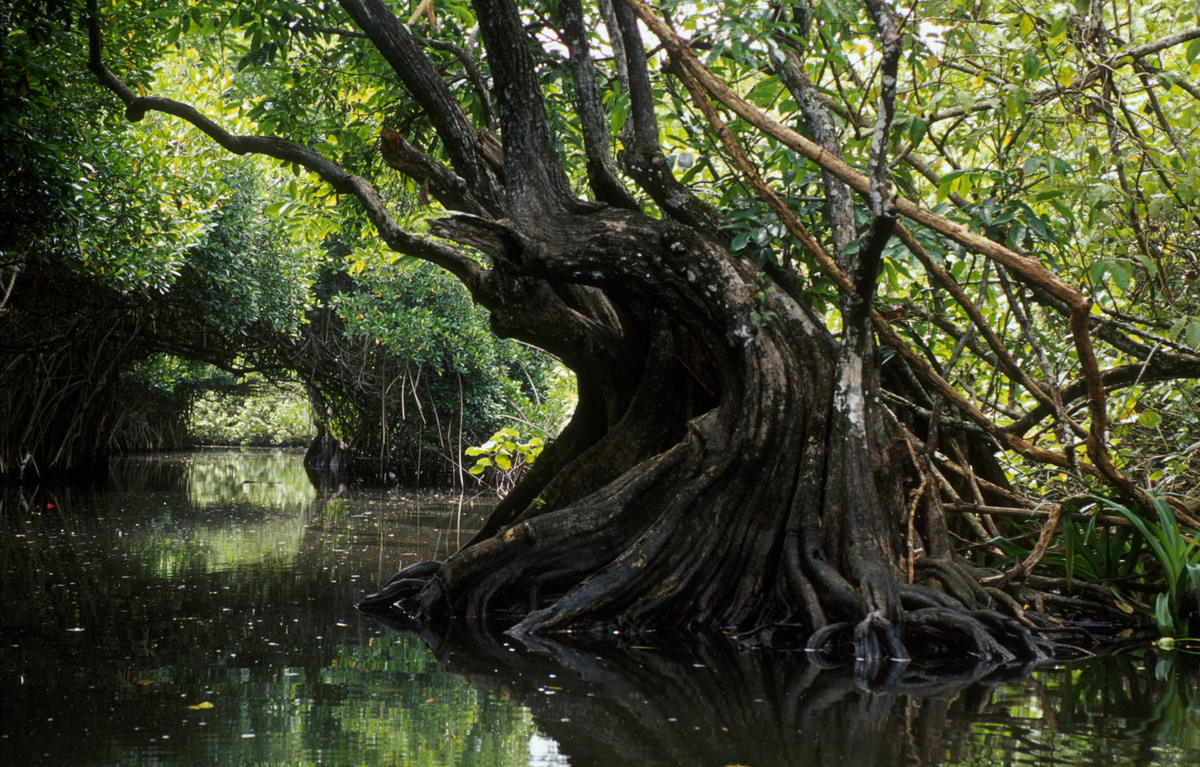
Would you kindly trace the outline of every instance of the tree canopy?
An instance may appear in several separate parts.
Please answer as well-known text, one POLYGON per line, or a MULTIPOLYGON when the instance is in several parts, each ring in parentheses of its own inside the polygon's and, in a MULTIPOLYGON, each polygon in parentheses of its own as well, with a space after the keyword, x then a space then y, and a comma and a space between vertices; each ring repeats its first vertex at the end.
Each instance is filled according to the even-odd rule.
MULTIPOLYGON (((87 19, 89 69, 134 121, 193 126, 229 153, 269 156, 296 173, 293 225, 361 235, 366 226, 395 255, 445 268, 490 312, 492 329, 552 352, 579 376, 576 416, 470 544, 443 563, 416 563, 370 603, 416 623, 500 624, 521 637, 564 631, 717 630, 837 655, 844 646, 871 668, 884 659, 947 653, 1000 662, 1041 658, 1065 642, 1089 639, 1073 620, 1155 608, 1113 586, 1079 587, 1046 574, 1059 531, 1075 530, 1092 555, 1126 516, 1099 518, 1096 496, 1154 524, 1199 527, 1200 502, 1166 494, 1195 487, 1200 408, 1190 382, 1200 375, 1200 253, 1195 249, 1200 30, 1189 7, 1088 2, 1039 7, 1007 2, 658 3, 637 0, 383 2, 88 3, 87 19), (176 50, 206 75, 173 79, 161 63, 176 50), (1082 533, 1074 515, 1091 509, 1082 533)), ((1155 569, 1126 536, 1124 553, 1155 569)))

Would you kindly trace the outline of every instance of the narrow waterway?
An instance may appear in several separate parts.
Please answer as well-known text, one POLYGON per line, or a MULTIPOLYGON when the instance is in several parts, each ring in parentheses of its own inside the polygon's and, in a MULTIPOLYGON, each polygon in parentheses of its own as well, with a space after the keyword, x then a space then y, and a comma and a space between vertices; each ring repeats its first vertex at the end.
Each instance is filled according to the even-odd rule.
POLYGON ((1144 650, 1069 666, 1041 668, 1025 678, 976 680, 937 688, 909 679, 882 694, 865 691, 849 672, 813 668, 803 653, 781 654, 718 646, 676 648, 642 645, 617 653, 608 648, 514 647, 499 640, 458 647, 396 631, 358 613, 352 605, 406 563, 450 554, 480 523, 486 509, 462 499, 401 491, 313 489, 295 454, 272 452, 202 452, 119 460, 107 487, 87 490, 6 489, 0 499, 0 764, 93 765, 790 765, 1179 765, 1200 763, 1200 677, 1195 657, 1144 650))

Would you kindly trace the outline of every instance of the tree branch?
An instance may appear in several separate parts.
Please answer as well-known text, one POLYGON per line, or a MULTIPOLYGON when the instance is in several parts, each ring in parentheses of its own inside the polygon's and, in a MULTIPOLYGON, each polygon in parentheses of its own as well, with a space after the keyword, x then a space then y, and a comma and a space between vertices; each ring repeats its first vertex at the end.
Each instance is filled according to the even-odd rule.
MULTIPOLYGON (((1100 475, 1126 497, 1148 506, 1149 499, 1144 492, 1116 469, 1108 455, 1105 437, 1107 427, 1106 398, 1089 330, 1090 299, 1038 261, 973 232, 967 227, 945 218, 908 199, 897 196, 894 203, 897 212, 1004 266, 1020 279, 1053 295, 1067 306, 1074 344, 1088 388, 1088 401, 1091 418, 1088 442, 1088 453, 1100 475)), ((661 41, 681 71, 686 71, 707 93, 762 132, 772 137, 840 178, 867 200, 871 194, 871 180, 802 135, 772 119, 744 99, 706 67, 666 22, 642 0, 623 0, 661 41)))
POLYGON ((429 118, 445 148, 455 172, 467 182, 474 198, 494 216, 501 216, 503 211, 501 185, 496 171, 488 161, 484 140, 468 118, 420 46, 417 40, 381 0, 341 0, 342 5, 388 62, 419 104, 424 114, 429 118))
POLYGON ((617 3, 614 8, 619 33, 613 44, 623 50, 627 68, 630 109, 622 134, 627 146, 619 155, 622 169, 652 197, 665 214, 676 220, 694 227, 717 239, 721 238, 720 229, 723 222, 721 216, 676 179, 667 164, 658 139, 658 127, 645 50, 635 16, 625 4, 617 3))
MULTIPOLYGON (((779 45, 775 50, 782 54, 782 58, 772 58, 777 75, 800 107, 811 134, 819 145, 833 156, 842 159, 842 152, 828 103, 820 95, 804 70, 791 37, 780 36, 776 41, 779 45)), ((842 270, 846 270, 845 251, 856 235, 853 204, 848 185, 826 170, 821 169, 829 211, 834 260, 842 270)))
MULTIPOLYGON (((1200 38, 1200 27, 1192 27, 1172 34, 1155 41, 1114 53, 1103 61, 1077 76, 1066 86, 1046 88, 1027 95, 1025 102, 1027 106, 1033 106, 1071 92, 1080 92, 1089 87, 1106 75, 1120 68, 1130 65, 1148 56, 1174 46, 1200 38)), ((926 121, 930 124, 990 110, 992 106, 982 99, 967 109, 960 106, 946 109, 929 116, 926 121)), ((864 137, 871 134, 874 129, 870 128, 863 132, 864 137)))
MULTIPOLYGON (((489 90, 471 53, 466 49, 450 41, 445 40, 429 39, 428 44, 433 48, 451 52, 460 62, 463 66, 465 74, 474 87, 481 103, 484 121, 487 130, 494 132, 497 128, 495 122, 494 108, 489 90)), ((474 36, 468 35, 469 40, 474 36)))
POLYGON ((534 221, 550 208, 575 209, 579 202, 572 193, 553 140, 527 34, 513 0, 473 0, 481 34, 487 52, 499 116, 505 162, 506 216, 525 216, 534 221))
MULTIPOLYGON (((1138 383, 1150 384, 1165 381, 1200 378, 1200 359, 1190 359, 1158 351, 1145 361, 1111 368, 1102 372, 1101 377, 1106 390, 1110 391, 1138 383)), ((1053 414, 1052 405, 1039 404, 1004 428, 1015 434, 1023 435, 1045 418, 1053 414)), ((1087 395, 1087 381, 1080 379, 1065 385, 1060 391, 1064 406, 1087 395)))
POLYGON ((590 187, 598 200, 623 208, 637 210, 639 206, 622 184, 610 150, 608 129, 597 88, 595 68, 591 59, 585 29, 581 0, 560 0, 559 9, 562 20, 562 33, 569 50, 569 60, 587 159, 586 168, 590 187))
POLYGON ((416 149, 397 130, 385 125, 380 132, 380 148, 382 156, 389 166, 412 178, 422 185, 422 190, 428 188, 436 199, 448 210, 456 210, 480 216, 489 216, 489 212, 473 196, 466 181, 435 160, 416 149))

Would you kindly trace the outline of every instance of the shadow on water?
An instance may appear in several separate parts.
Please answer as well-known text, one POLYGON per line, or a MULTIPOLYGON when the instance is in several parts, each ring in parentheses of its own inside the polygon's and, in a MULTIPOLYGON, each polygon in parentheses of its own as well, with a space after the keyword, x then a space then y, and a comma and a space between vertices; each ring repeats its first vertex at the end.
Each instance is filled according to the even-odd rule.
POLYGON ((846 671, 814 669, 804 655, 742 649, 716 642, 695 648, 544 646, 535 651, 486 639, 471 644, 427 643, 361 615, 352 606, 404 564, 449 555, 481 522, 487 508, 461 505, 446 497, 311 486, 295 453, 191 453, 119 461, 107 488, 4 490, 0 504, 0 764, 277 764, 598 765, 971 764, 1167 765, 1200 763, 1198 676, 1193 658, 1143 651, 1069 666, 1040 668, 1022 679, 979 679, 933 689, 908 674, 886 693, 866 690, 846 671))

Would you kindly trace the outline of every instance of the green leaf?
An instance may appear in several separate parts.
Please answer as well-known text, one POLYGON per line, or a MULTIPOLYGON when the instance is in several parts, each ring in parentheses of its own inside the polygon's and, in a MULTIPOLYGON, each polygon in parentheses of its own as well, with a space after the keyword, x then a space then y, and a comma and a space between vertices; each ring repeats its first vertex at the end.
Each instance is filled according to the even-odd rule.
POLYGON ((492 465, 491 459, 482 458, 468 470, 468 473, 478 476, 483 473, 486 468, 492 465))
POLYGON ((1130 259, 1114 259, 1108 262, 1108 271, 1114 282, 1122 292, 1128 291, 1132 278, 1132 272, 1133 266, 1130 259))
POLYGON ((1156 277, 1158 272, 1155 262, 1143 253, 1137 253, 1136 257, 1138 261, 1143 267, 1151 278, 1156 277))
POLYGON ((920 117, 914 117, 909 124, 908 133, 908 137, 914 148, 918 146, 928 131, 928 123, 920 117))
POLYGON ((611 111, 609 115, 609 127, 611 132, 618 133, 625 122, 630 106, 629 96, 623 92, 617 94, 612 100, 610 107, 611 111))
POLYGON ((768 79, 760 82, 753 87, 746 95, 746 100, 758 107, 762 109, 770 109, 778 97, 782 89, 782 83, 775 79, 768 79))
POLYGON ((1156 623, 1160 632, 1168 636, 1176 635, 1175 622, 1171 612, 1170 599, 1168 594, 1164 593, 1159 593, 1156 599, 1155 610, 1156 623))
POLYGON ((1161 415, 1155 411, 1151 410, 1145 410, 1138 415, 1138 423, 1145 428, 1154 428, 1160 425, 1162 421, 1161 415))
POLYGON ((1200 319, 1191 319, 1186 326, 1186 337, 1188 345, 1200 349, 1200 319))
POLYGON ((1200 608, 1200 563, 1189 563, 1187 566, 1187 572, 1193 588, 1197 601, 1198 608, 1200 608))
POLYGON ((1197 59, 1200 55, 1200 38, 1193 39, 1187 46, 1185 54, 1189 64, 1197 59))

